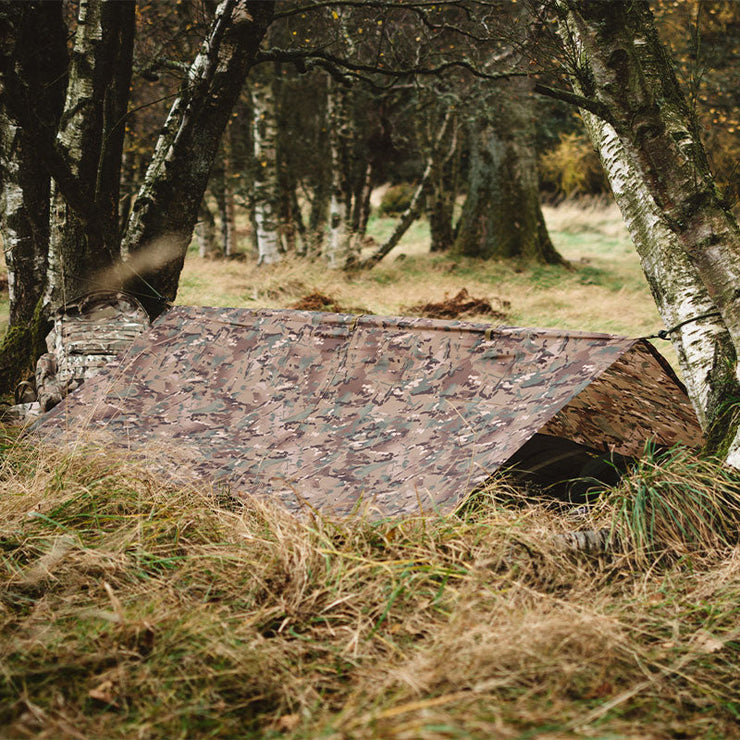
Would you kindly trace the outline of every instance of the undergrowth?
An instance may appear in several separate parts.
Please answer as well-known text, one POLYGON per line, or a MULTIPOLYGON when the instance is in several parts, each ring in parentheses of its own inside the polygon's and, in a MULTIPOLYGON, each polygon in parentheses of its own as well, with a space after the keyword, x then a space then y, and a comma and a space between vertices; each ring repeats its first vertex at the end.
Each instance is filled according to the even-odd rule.
POLYGON ((576 522, 530 502, 504 506, 495 486, 457 516, 382 520, 313 518, 301 520, 254 498, 232 499, 205 487, 171 486, 109 451, 43 452, 22 443, 5 446, 0 501, 0 736, 60 738, 180 738, 233 737, 347 738, 560 737, 738 737, 740 681, 737 670, 740 552, 736 546, 737 481, 729 472, 677 450, 667 459, 649 458, 616 490, 605 494, 589 522, 576 522), (595 557, 568 550, 557 535, 579 526, 608 527, 619 533, 620 547, 595 557))

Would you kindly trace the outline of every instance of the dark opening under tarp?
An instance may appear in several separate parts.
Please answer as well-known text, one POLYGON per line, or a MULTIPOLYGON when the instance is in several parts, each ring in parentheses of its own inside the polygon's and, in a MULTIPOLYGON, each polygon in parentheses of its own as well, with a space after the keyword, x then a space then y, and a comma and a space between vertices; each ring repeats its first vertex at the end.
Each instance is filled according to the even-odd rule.
POLYGON ((305 505, 341 515, 366 506, 375 516, 451 510, 471 491, 486 480, 536 433, 562 437, 598 449, 638 457, 648 437, 663 445, 700 443, 701 433, 684 389, 662 357, 645 341, 600 334, 493 327, 460 322, 289 311, 174 307, 158 319, 119 360, 77 390, 38 423, 37 431, 57 442, 66 435, 76 438, 82 429, 101 434, 109 442, 147 454, 172 473, 187 471, 244 494, 269 497, 296 511, 305 505))

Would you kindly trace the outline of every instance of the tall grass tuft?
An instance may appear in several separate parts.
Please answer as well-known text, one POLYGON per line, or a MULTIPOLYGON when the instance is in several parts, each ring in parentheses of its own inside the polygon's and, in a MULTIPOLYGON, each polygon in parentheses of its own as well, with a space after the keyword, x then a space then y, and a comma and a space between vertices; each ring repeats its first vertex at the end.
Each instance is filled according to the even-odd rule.
POLYGON ((661 452, 648 445, 642 458, 608 498, 608 506, 612 512, 612 528, 614 533, 636 559, 643 564, 662 558, 679 558, 687 556, 711 556, 728 552, 737 546, 740 535, 740 475, 719 461, 699 457, 686 448, 678 447, 661 452))

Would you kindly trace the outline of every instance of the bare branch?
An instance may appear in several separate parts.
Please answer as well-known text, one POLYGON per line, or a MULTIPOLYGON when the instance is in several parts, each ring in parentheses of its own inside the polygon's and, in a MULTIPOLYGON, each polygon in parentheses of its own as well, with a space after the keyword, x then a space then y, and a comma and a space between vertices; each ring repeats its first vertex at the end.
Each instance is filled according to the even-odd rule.
POLYGON ((534 86, 534 90, 539 93, 548 97, 562 101, 576 106, 592 113, 602 120, 609 123, 613 123, 612 117, 606 105, 570 91, 559 88, 555 88, 536 82, 534 86))
MULTIPOLYGON (((303 5, 298 5, 293 9, 274 14, 276 20, 320 9, 327 8, 348 7, 364 9, 370 8, 393 9, 432 9, 442 7, 461 7, 460 0, 419 0, 415 2, 407 1, 401 4, 396 0, 319 0, 303 5)), ((479 0, 475 0, 476 4, 487 4, 479 0)))
POLYGON ((492 73, 483 71, 466 59, 447 61, 433 67, 412 67, 402 68, 378 67, 374 65, 357 63, 325 52, 306 52, 277 49, 270 49, 259 54, 256 59, 256 63, 267 62, 292 62, 298 66, 302 65, 306 68, 316 65, 329 69, 328 65, 332 66, 337 70, 345 70, 351 73, 363 73, 395 78, 413 76, 435 76, 452 69, 465 69, 478 78, 490 80, 499 80, 517 76, 527 76, 527 72, 512 70, 492 73))

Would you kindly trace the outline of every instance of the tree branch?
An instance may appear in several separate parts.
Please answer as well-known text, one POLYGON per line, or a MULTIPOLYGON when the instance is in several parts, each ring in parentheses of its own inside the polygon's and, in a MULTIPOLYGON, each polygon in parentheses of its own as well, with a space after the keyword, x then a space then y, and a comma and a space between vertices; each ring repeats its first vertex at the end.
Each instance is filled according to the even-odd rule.
POLYGON ((588 98, 576 93, 559 88, 554 88, 535 81, 534 87, 534 91, 541 94, 554 99, 560 100, 588 111, 607 123, 613 124, 613 119, 606 105, 588 98))
POLYGON ((386 77, 429 76, 435 76, 451 69, 465 69, 478 78, 489 80, 499 80, 517 76, 527 76, 527 72, 511 70, 493 73, 486 72, 478 68, 467 60, 452 60, 430 68, 422 67, 411 67, 400 69, 380 67, 368 64, 356 63, 325 52, 304 52, 279 49, 271 49, 257 54, 256 63, 269 62, 291 62, 300 67, 308 68, 312 66, 321 66, 327 69, 331 66, 337 70, 346 70, 352 73, 374 74, 386 77))
MULTIPOLYGON (((275 14, 275 20, 281 19, 324 8, 349 7, 363 9, 371 8, 394 9, 434 9, 442 6, 455 7, 460 7, 460 0, 418 0, 414 2, 407 1, 400 3, 396 0, 319 0, 303 5, 299 4, 290 10, 275 14)), ((485 4, 480 1, 475 4, 485 4)))

